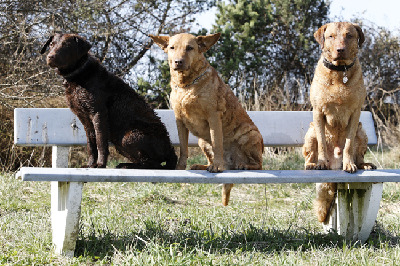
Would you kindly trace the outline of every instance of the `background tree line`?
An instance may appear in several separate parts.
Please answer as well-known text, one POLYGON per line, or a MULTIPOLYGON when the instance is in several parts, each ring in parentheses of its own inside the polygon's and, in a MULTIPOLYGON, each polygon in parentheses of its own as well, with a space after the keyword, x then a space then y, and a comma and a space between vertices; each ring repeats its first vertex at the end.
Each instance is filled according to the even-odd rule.
MULTIPOLYGON (((62 79, 45 64, 44 56, 39 54, 40 48, 50 35, 56 32, 66 32, 77 33, 87 38, 93 45, 92 52, 111 71, 124 79, 155 108, 168 108, 169 82, 169 69, 163 52, 153 46, 148 34, 173 34, 184 32, 199 34, 221 32, 220 41, 205 55, 231 87, 247 109, 268 110, 310 110, 309 98, 309 87, 320 50, 312 34, 321 26, 329 21, 329 2, 322 0, 234 0, 228 1, 180 0, 111 0, 84 1, 80 0, 60 1, 2 0, 0 6, 0 167, 13 169, 28 161, 35 164, 47 157, 44 151, 36 151, 34 157, 32 149, 16 149, 12 144, 12 110, 17 107, 66 107, 63 95, 62 79), (194 18, 212 6, 217 6, 216 19, 210 32, 204 29, 195 29, 194 18)), ((355 21, 362 26, 366 36, 366 41, 360 53, 368 95, 365 108, 373 112, 379 131, 388 145, 394 146, 400 136, 400 131, 398 127, 400 78, 400 59, 399 36, 386 29, 361 21, 355 21)))

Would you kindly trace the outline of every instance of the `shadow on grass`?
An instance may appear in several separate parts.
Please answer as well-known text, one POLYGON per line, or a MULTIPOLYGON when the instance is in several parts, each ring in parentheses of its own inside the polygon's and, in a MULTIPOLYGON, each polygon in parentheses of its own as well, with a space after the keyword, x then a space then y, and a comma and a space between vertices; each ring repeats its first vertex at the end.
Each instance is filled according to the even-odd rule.
MULTIPOLYGON (((117 251, 123 253, 129 250, 135 252, 148 251, 154 249, 161 249, 166 250, 172 245, 185 252, 195 252, 200 249, 207 252, 214 253, 230 253, 251 251, 273 253, 287 251, 306 251, 318 249, 341 249, 345 246, 352 248, 357 248, 363 246, 358 242, 350 242, 335 233, 324 234, 317 232, 312 232, 305 229, 293 229, 289 228, 285 230, 269 228, 257 228, 250 224, 241 230, 223 230, 215 233, 211 225, 206 229, 199 229, 189 223, 191 222, 187 220, 182 222, 176 221, 168 221, 164 223, 157 223, 150 221, 145 222, 145 227, 142 231, 132 232, 118 236, 114 234, 107 229, 102 232, 93 233, 84 239, 80 238, 77 242, 75 256, 87 256, 96 259, 103 259, 108 256, 112 256, 117 251), (171 227, 171 223, 179 223, 175 226, 171 227)), ((381 225, 376 225, 369 239, 364 245, 367 247, 382 248, 382 245, 391 246, 397 246, 400 242, 400 238, 383 229, 381 225)))

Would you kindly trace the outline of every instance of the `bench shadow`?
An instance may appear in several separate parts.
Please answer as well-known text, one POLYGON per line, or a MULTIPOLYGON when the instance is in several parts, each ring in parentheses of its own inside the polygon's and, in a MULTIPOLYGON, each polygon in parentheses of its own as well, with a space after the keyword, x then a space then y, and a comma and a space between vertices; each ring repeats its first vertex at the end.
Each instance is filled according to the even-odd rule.
POLYGON ((250 225, 242 231, 228 230, 224 230, 216 235, 211 226, 206 229, 197 229, 191 226, 189 221, 183 221, 181 225, 176 230, 166 229, 165 225, 152 222, 146 222, 146 228, 141 231, 135 231, 129 232, 123 235, 116 235, 112 232, 105 230, 98 236, 93 235, 83 238, 81 234, 76 244, 75 256, 86 256, 91 257, 95 260, 112 256, 117 252, 122 254, 126 251, 131 250, 142 251, 152 246, 160 246, 168 249, 170 245, 174 245, 179 249, 184 249, 188 252, 198 249, 206 250, 211 253, 230 253, 235 254, 238 250, 242 252, 251 251, 270 253, 289 251, 308 251, 318 249, 328 249, 337 248, 342 249, 344 245, 355 248, 363 246, 372 247, 378 249, 382 247, 382 243, 386 243, 389 247, 399 245, 400 241, 400 237, 393 234, 387 230, 380 224, 376 224, 369 238, 366 243, 346 241, 343 237, 333 232, 326 234, 318 232, 313 232, 306 229, 293 229, 289 228, 285 230, 270 228, 260 228, 250 225))

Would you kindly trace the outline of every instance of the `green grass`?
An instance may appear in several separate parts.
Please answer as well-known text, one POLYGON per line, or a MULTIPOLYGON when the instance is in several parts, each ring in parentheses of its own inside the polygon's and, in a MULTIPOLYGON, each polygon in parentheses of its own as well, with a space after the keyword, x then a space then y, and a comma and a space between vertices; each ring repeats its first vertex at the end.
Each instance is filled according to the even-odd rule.
MULTIPOLYGON (((312 204, 315 195, 314 184, 296 184, 236 185, 232 190, 230 206, 222 207, 220 201, 220 185, 209 184, 93 183, 85 184, 83 193, 81 225, 74 259, 57 256, 52 252, 50 214, 50 184, 45 182, 24 182, 14 179, 13 174, 2 174, 0 178, 0 264, 44 264, 67 265, 93 264, 140 265, 344 265, 396 265, 400 259, 399 235, 400 217, 400 185, 396 183, 385 183, 383 197, 376 224, 369 240, 364 245, 348 242, 335 234, 324 234, 313 213, 312 204)), ((301 169, 304 162, 298 150, 277 153, 267 152, 264 164, 266 169, 301 169)), ((384 158, 394 166, 399 165, 398 155, 385 153, 384 158)), ((189 163, 205 163, 204 157, 197 155, 191 157, 189 163)), ((368 154, 368 161, 379 156, 368 154)), ((383 159, 380 163, 388 167, 383 159)))

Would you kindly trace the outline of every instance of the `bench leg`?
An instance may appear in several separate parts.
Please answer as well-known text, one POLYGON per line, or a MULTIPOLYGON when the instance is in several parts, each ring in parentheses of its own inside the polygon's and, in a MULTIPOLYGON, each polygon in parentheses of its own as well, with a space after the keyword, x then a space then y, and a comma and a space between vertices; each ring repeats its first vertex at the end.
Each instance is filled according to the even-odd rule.
POLYGON ((81 203, 83 183, 81 182, 51 182, 51 211, 52 233, 52 240, 55 247, 55 252, 66 256, 73 257, 77 238, 79 231, 79 225, 81 209, 81 203))
POLYGON ((340 183, 338 184, 336 201, 332 209, 329 221, 323 226, 326 231, 334 230, 349 240, 355 241, 359 240, 363 243, 368 239, 376 220, 379 209, 382 196, 383 183, 340 183))
MULTIPOLYGON (((52 240, 55 248, 55 252, 66 256, 73 257, 77 238, 79 231, 79 225, 81 210, 81 205, 83 182, 51 182, 51 212, 52 234, 52 240)), ((52 151, 52 164, 53 168, 68 168, 68 163, 69 147, 65 147, 55 146, 52 151)))

